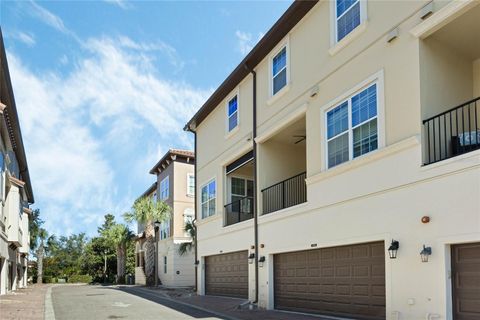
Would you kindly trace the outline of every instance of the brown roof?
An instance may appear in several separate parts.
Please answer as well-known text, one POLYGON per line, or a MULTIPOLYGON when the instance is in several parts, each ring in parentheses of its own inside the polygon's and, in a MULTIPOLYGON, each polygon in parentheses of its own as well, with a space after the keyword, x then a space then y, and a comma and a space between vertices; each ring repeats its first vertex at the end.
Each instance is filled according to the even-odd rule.
POLYGON ((254 69, 269 53, 293 28, 316 4, 319 0, 295 0, 292 4, 280 18, 257 44, 240 63, 228 77, 224 81, 185 126, 183 130, 191 131, 195 131, 195 129, 220 103, 250 72, 249 69, 254 69))
POLYGON ((34 198, 29 173, 26 156, 23 143, 15 101, 9 71, 6 55, 2 32, 0 27, 0 85, 1 83, 0 94, 4 100, 6 107, 3 112, 13 149, 19 165, 20 177, 15 177, 22 180, 25 182, 25 190, 29 203, 34 203, 34 198))
POLYGON ((169 149, 169 150, 155 165, 150 171, 151 172, 148 173, 157 175, 158 174, 158 170, 161 166, 165 167, 169 165, 170 161, 177 161, 180 159, 191 161, 192 164, 194 164, 195 154, 193 151, 177 149, 169 149))

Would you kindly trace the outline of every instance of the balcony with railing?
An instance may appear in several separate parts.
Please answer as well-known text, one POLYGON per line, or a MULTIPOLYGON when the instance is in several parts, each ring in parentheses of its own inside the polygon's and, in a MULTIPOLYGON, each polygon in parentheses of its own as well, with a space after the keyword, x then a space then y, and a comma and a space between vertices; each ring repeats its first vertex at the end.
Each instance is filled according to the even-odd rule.
POLYGON ((425 159, 424 164, 427 165, 463 154, 480 149, 480 97, 478 97, 423 121, 425 148, 425 159))
POLYGON ((231 225, 248 220, 253 218, 254 202, 254 197, 245 197, 241 199, 225 205, 225 225, 227 226, 231 225))
POLYGON ((282 181, 262 190, 262 202, 263 214, 267 214, 276 211, 280 210, 300 204, 306 202, 306 185, 305 181, 306 177, 306 172, 302 173, 282 181))
POLYGON ((480 149, 480 43, 478 39, 478 33, 471 31, 480 29, 480 6, 474 6, 455 17, 445 22, 442 27, 433 30, 420 40, 420 77, 421 111, 423 125, 422 132, 423 160, 424 165, 428 165, 480 149))

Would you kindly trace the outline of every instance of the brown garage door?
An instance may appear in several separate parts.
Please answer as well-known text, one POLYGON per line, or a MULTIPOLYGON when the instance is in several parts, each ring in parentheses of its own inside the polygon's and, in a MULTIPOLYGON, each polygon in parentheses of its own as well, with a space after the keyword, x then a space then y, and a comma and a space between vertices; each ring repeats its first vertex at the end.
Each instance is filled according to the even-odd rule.
POLYGON ((383 242, 370 243, 278 254, 274 256, 274 280, 275 308, 280 309, 329 315, 359 319, 385 319, 386 314, 385 305, 385 250, 383 242))
POLYGON ((480 243, 469 243, 471 244, 452 245, 452 269, 453 307, 454 320, 476 320, 480 319, 480 243))
POLYGON ((248 299, 248 251, 241 251, 211 256, 205 258, 205 272, 206 294, 211 295, 226 296, 242 298, 248 299))

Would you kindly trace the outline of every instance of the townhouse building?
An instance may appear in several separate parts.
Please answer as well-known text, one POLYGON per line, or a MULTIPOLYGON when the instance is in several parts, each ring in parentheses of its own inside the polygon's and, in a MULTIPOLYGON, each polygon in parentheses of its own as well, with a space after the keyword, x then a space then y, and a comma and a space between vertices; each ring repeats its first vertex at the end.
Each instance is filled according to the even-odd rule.
POLYGON ((184 127, 195 135, 197 193, 196 197, 197 259, 198 294, 247 298, 260 307, 358 319, 480 319, 480 37, 480 6, 478 1, 403 1, 334 0, 328 1, 295 1, 184 127))
POLYGON ((33 213, 29 207, 34 201, 25 152, 12 87, 2 34, 0 29, 0 204, 0 294, 4 294, 27 286, 27 268, 30 242, 29 227, 29 216, 33 213))
MULTIPOLYGON (((155 165, 149 173, 155 175, 157 180, 144 194, 151 196, 158 201, 163 201, 172 208, 170 219, 161 223, 157 230, 157 264, 158 268, 157 273, 162 285, 173 287, 184 287, 193 286, 195 282, 194 263, 194 249, 180 255, 179 248, 182 243, 192 242, 191 236, 185 229, 186 223, 193 221, 194 217, 195 180, 194 176, 195 154, 191 151, 175 149, 170 149, 155 165)), ((137 279, 136 271, 136 283, 145 284, 145 278, 140 275, 137 279)), ((137 242, 137 252, 142 252, 142 247, 144 240, 137 242)), ((142 254, 137 259, 137 269, 141 269, 142 254)), ((143 226, 139 225, 138 233, 142 236, 143 226)))

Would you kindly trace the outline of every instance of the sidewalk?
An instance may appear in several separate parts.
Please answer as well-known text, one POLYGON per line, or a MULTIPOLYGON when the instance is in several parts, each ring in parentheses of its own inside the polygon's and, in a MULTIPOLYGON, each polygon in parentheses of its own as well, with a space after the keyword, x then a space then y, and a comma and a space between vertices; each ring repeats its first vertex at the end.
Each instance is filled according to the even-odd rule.
POLYGON ((16 290, 14 293, 0 296, 0 320, 43 320, 44 318, 45 298, 46 292, 50 285, 41 285, 33 284, 26 288, 16 290))
POLYGON ((179 292, 169 289, 159 288, 135 287, 137 289, 157 295, 180 303, 187 304, 193 307, 208 311, 212 311, 218 315, 222 315, 227 319, 250 320, 260 319, 265 320, 330 320, 333 318, 319 316, 288 312, 268 310, 259 309, 249 310, 247 305, 241 308, 238 307, 248 303, 248 300, 234 298, 213 296, 199 296, 194 293, 182 290, 179 292))

